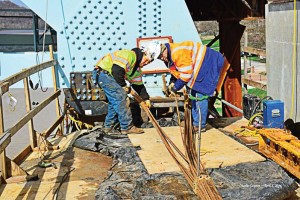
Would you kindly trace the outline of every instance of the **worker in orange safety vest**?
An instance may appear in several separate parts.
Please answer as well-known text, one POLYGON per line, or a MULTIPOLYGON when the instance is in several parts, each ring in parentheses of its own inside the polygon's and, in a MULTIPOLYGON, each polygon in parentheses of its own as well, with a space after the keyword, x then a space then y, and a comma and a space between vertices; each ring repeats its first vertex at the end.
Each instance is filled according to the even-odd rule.
POLYGON ((153 41, 148 44, 147 52, 148 51, 154 55, 152 56, 165 62, 169 68, 171 75, 172 73, 170 88, 172 92, 176 92, 186 86, 190 91, 190 97, 192 100, 192 113, 194 130, 199 131, 199 123, 201 123, 201 130, 203 133, 206 129, 206 120, 208 112, 208 97, 213 95, 220 75, 220 72, 224 64, 225 57, 220 53, 198 42, 186 41, 179 43, 167 43, 163 44, 157 41, 153 41), (199 117, 199 109, 201 113, 200 120, 199 117))

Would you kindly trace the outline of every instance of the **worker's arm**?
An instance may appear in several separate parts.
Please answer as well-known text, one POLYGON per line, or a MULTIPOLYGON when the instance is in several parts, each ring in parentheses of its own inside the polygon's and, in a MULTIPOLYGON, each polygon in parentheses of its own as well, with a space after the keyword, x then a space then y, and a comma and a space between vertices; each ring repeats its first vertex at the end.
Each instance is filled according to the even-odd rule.
POLYGON ((180 79, 176 79, 178 80, 174 83, 174 86, 170 89, 174 92, 176 92, 181 89, 182 89, 185 84, 186 86, 186 82, 185 82, 179 78, 180 79))
POLYGON ((112 75, 118 84, 122 87, 126 86, 125 77, 125 69, 115 64, 113 64, 112 69, 112 75))
POLYGON ((187 53, 181 51, 177 51, 176 53, 177 57, 173 59, 175 64, 178 63, 176 66, 177 74, 177 79, 175 83, 174 82, 174 86, 172 89, 173 92, 175 92, 183 88, 183 86, 187 84, 190 80, 192 78, 193 70, 193 65, 192 60, 189 54, 185 54, 187 53))

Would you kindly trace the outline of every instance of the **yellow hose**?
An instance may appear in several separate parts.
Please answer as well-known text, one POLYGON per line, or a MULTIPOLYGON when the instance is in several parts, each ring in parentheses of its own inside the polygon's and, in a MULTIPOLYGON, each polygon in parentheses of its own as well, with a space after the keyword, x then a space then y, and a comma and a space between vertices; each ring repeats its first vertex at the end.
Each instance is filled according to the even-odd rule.
POLYGON ((263 114, 264 113, 261 112, 257 113, 251 116, 251 117, 248 122, 248 126, 251 126, 253 124, 253 120, 257 117, 259 117, 263 118, 263 114))
POLYGON ((83 125, 88 129, 94 128, 93 127, 93 126, 89 124, 83 122, 75 119, 75 118, 70 115, 68 115, 69 119, 74 122, 75 125, 77 130, 81 130, 82 129, 82 125, 83 125))

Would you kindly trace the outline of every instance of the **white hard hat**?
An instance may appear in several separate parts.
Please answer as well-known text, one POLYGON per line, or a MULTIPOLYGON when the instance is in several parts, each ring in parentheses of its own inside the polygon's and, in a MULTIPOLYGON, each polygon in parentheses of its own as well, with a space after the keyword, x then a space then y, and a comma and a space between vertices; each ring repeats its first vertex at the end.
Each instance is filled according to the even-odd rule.
POLYGON ((158 58, 161 53, 161 43, 158 41, 150 41, 146 49, 144 50, 145 54, 149 59, 151 61, 158 58))

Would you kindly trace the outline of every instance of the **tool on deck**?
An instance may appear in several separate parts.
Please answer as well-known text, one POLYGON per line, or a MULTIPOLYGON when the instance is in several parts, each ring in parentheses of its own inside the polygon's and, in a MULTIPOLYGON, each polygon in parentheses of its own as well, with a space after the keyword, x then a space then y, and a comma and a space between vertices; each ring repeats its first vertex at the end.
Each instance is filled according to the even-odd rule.
POLYGON ((53 166, 56 170, 57 168, 55 164, 56 163, 51 162, 51 160, 41 160, 38 164, 39 167, 45 168, 52 167, 53 166))

